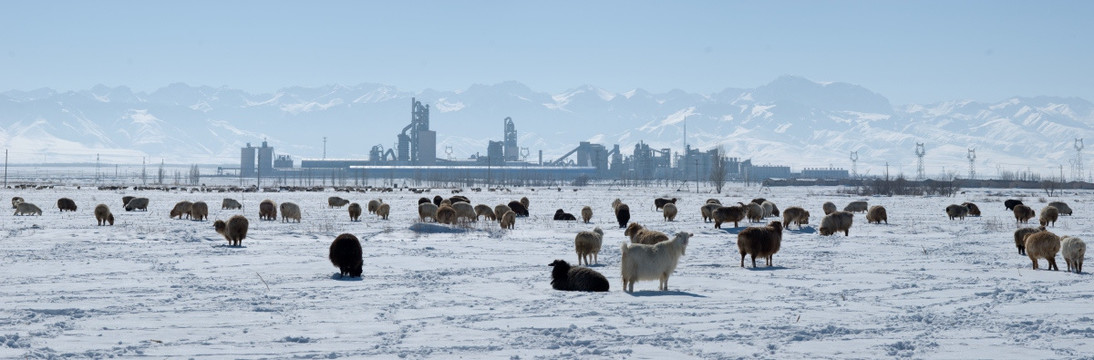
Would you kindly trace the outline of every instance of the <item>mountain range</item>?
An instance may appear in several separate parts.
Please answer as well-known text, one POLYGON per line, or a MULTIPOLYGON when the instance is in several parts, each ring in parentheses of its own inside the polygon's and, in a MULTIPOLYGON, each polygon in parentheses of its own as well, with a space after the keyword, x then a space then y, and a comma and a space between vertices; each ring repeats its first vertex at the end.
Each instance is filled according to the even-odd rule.
POLYGON ((939 176, 944 172, 967 177, 969 149, 974 149, 978 174, 1027 170, 1055 177, 1063 170, 1069 178, 1077 138, 1094 138, 1094 106, 1086 99, 1057 97, 1014 97, 991 103, 963 100, 926 104, 894 105, 884 96, 857 85, 839 82, 821 83, 785 75, 765 85, 749 89, 729 88, 709 95, 673 90, 662 94, 638 89, 618 94, 588 85, 553 94, 537 91, 514 81, 450 91, 427 90, 412 92, 381 84, 338 85, 284 88, 272 93, 257 94, 226 87, 193 86, 177 83, 149 92, 135 92, 126 87, 96 86, 88 90, 59 92, 51 89, 0 92, 0 145, 11 151, 11 162, 94 162, 96 154, 109 163, 140 163, 142 157, 172 163, 238 164, 240 146, 267 141, 278 153, 300 158, 343 158, 366 158, 372 146, 393 147, 398 133, 410 122, 411 97, 430 105, 431 128, 438 133, 438 157, 461 159, 486 151, 487 141, 503 138, 503 119, 512 117, 519 135, 519 146, 529 148, 529 160, 535 161, 541 149, 545 160, 553 160, 584 141, 619 146, 629 155, 638 141, 679 153, 685 143, 706 150, 721 145, 729 155, 758 164, 789 165, 796 171, 808 167, 852 168, 849 152, 858 151, 857 172, 874 176, 886 171, 916 175, 916 143, 924 143, 924 165, 929 176, 939 176))

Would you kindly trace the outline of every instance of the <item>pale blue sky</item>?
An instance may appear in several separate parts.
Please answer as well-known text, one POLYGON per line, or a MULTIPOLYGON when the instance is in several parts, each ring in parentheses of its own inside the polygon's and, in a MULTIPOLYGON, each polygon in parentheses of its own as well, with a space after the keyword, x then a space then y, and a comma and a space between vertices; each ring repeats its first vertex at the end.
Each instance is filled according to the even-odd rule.
POLYGON ((800 75, 816 81, 841 81, 861 85, 887 96, 896 104, 965 99, 996 101, 1011 96, 1077 96, 1094 101, 1094 1, 856 1, 692 2, 596 1, 503 2, 487 1, 319 1, 297 2, 247 1, 41 1, 19 1, 0 4, 0 90, 50 87, 60 90, 86 89, 98 83, 149 91, 173 83, 235 87, 262 93, 293 85, 383 83, 411 91, 464 89, 475 83, 490 84, 510 80, 521 81, 537 91, 558 92, 588 83, 617 93, 640 87, 654 93, 677 89, 708 94, 729 87, 756 87, 783 75, 800 75))

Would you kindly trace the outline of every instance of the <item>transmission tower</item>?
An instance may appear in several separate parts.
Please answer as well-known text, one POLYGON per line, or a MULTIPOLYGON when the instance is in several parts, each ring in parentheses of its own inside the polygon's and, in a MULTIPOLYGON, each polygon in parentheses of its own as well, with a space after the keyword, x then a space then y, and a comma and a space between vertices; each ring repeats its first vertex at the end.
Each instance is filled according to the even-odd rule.
POLYGON ((859 158, 858 153, 857 151, 854 151, 850 152, 850 159, 852 162, 852 178, 857 178, 857 161, 859 158))
POLYGON ((970 180, 975 179, 975 161, 976 157, 975 150, 969 147, 967 156, 969 163, 969 175, 968 175, 970 180))
POLYGON ((1078 181, 1082 181, 1083 173, 1082 149, 1084 148, 1083 139, 1081 138, 1076 138, 1074 141, 1074 147, 1076 151, 1076 155, 1072 165, 1072 176, 1074 180, 1078 181))
POLYGON ((923 163, 925 152, 925 148, 923 143, 916 143, 915 153, 918 158, 917 165, 917 180, 924 180, 925 176, 924 161, 923 163))
POLYGON ((448 160, 453 160, 453 155, 452 157, 453 150, 452 146, 448 145, 445 147, 445 151, 448 160))

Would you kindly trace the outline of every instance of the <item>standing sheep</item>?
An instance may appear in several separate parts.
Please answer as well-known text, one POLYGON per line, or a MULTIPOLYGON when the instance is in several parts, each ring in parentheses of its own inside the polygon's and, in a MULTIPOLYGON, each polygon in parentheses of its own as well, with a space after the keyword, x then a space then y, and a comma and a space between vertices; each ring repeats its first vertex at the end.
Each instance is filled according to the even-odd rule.
POLYGON ((676 198, 658 198, 654 200, 655 210, 662 210, 665 205, 671 203, 671 204, 675 204, 677 200, 676 198))
POLYGON ((867 213, 866 218, 868 221, 868 223, 875 223, 880 224, 883 220, 887 225, 887 211, 883 206, 875 205, 870 207, 867 213))
POLYGON ((378 208, 376 213, 380 218, 384 220, 388 220, 389 215, 390 211, 390 205, 386 203, 382 203, 378 208))
POLYGON ((799 231, 802 227, 802 224, 808 224, 810 214, 809 212, 800 207, 795 206, 787 208, 783 211, 783 225, 784 231, 792 223, 797 224, 799 231))
POLYGON ((624 233, 624 235, 630 238, 631 243, 649 244, 650 245, 669 240, 668 235, 662 232, 645 228, 637 222, 629 224, 624 233))
POLYGON ((713 215, 714 211, 723 206, 719 203, 705 203, 701 208, 701 213, 704 223, 715 220, 713 215))
POLYGON ((1055 261, 1055 255, 1059 252, 1061 245, 1059 237, 1051 232, 1047 231, 1040 231, 1026 237, 1025 249, 1028 257, 1031 259, 1034 270, 1039 269, 1038 259, 1043 258, 1047 260, 1049 265, 1048 269, 1058 271, 1058 267, 1055 261))
POLYGON ((94 209, 94 213, 99 227, 108 224, 112 226, 114 223, 114 218, 107 205, 103 204, 98 204, 94 209))
POLYGON ((559 259, 554 261, 548 265, 553 267, 551 285, 555 290, 572 291, 607 292, 610 286, 608 280, 601 274, 589 268, 583 267, 572 267, 563 260, 559 259))
POLYGON ((438 206, 430 202, 420 204, 418 209, 420 221, 425 222, 427 218, 431 219, 435 222, 438 222, 437 217, 438 206))
POLYGON ((349 217, 352 222, 358 222, 362 212, 362 207, 358 203, 354 202, 348 205, 348 210, 349 217))
POLYGON ((350 203, 350 201, 339 197, 337 196, 332 196, 328 198, 328 204, 329 208, 333 208, 337 207, 339 208, 346 205, 350 203))
POLYGON ((1013 210, 1014 207, 1019 205, 1023 205, 1023 203, 1021 200, 1009 199, 1007 200, 1006 200, 1004 204, 1007 210, 1013 210))
POLYGON ((191 218, 191 208, 193 204, 189 201, 181 201, 177 202, 169 213, 169 218, 173 219, 177 217, 181 220, 184 214, 187 218, 191 218))
POLYGON ((138 198, 134 198, 127 203, 124 207, 126 211, 134 211, 139 210, 146 211, 149 204, 149 198, 139 197, 138 198))
POLYGON ((764 210, 762 206, 755 203, 751 202, 747 204, 739 203, 739 205, 743 206, 746 210, 748 218, 750 222, 761 222, 764 217, 764 210))
POLYGON ((529 213, 526 207, 521 202, 515 201, 511 201, 508 205, 511 210, 515 212, 516 216, 523 217, 528 217, 529 213))
POLYGON ((498 220, 493 210, 487 205, 483 204, 479 204, 474 207, 476 213, 476 217, 481 216, 489 220, 498 220))
POLYGON ((764 211, 764 217, 771 216, 777 217, 781 214, 776 204, 770 201, 766 200, 760 204, 764 211))
POLYGON ((1059 212, 1057 208, 1052 206, 1047 206, 1042 209, 1039 219, 1040 226, 1049 226, 1050 222, 1052 227, 1054 224, 1058 218, 1059 212))
POLYGON ((581 211, 582 218, 584 223, 588 224, 593 215, 592 209, 588 206, 584 206, 581 211))
POLYGON ((259 206, 260 211, 259 216, 260 220, 272 221, 277 219, 277 206, 272 200, 266 199, 261 202, 259 206))
POLYGON ((500 223, 502 220, 505 213, 512 211, 507 205, 503 204, 500 204, 496 206, 495 205, 494 210, 495 217, 500 223))
POLYGON ((835 204, 831 202, 825 202, 822 206, 823 212, 827 215, 837 211, 837 208, 835 204))
POLYGON ((720 229, 722 223, 734 222, 734 228, 738 227, 739 222, 743 220, 746 214, 746 209, 742 206, 730 206, 728 207, 720 207, 713 211, 713 217, 715 224, 713 228, 720 229))
POLYGON ((230 198, 224 198, 222 201, 222 210, 225 209, 242 209, 242 204, 235 200, 230 198))
POLYGON ((135 196, 123 196, 122 201, 123 199, 123 207, 128 204, 131 200, 135 198, 135 196))
POLYGON ((956 218, 964 219, 968 213, 968 209, 967 207, 955 204, 951 204, 944 209, 944 211, 948 216, 950 221, 956 218))
POLYGON ((279 205, 282 219, 282 222, 288 222, 288 220, 295 220, 298 224, 301 220, 301 212, 299 207, 297 204, 290 202, 284 202, 279 205))
POLYGON ((624 291, 633 293, 634 283, 637 281, 659 279, 659 290, 664 291, 668 290, 667 284, 669 277, 674 271, 678 264, 679 258, 685 254, 691 233, 681 232, 676 234, 673 240, 660 242, 652 245, 622 243, 621 250, 622 261, 621 270, 624 291))
POLYGON ((523 197, 519 200, 520 204, 525 208, 523 209, 529 209, 530 205, 530 202, 528 198, 527 197, 523 197))
POLYGON ((249 222, 243 215, 233 215, 226 224, 223 220, 216 220, 214 223, 214 230, 226 238, 229 243, 229 246, 241 246, 241 242, 246 238, 249 226, 249 222))
POLYGON ((201 221, 202 220, 207 220, 208 214, 208 204, 202 201, 199 201, 192 204, 190 208, 189 217, 193 220, 201 221))
POLYGON ((435 220, 439 223, 453 225, 457 223, 457 214, 455 209, 448 205, 443 205, 437 208, 435 220))
POLYGON ((630 219, 630 215, 629 206, 625 204, 620 204, 616 210, 616 217, 620 228, 626 227, 630 219))
POLYGON ((977 205, 973 203, 969 202, 967 202, 960 204, 968 209, 968 215, 971 216, 977 216, 977 217, 981 216, 981 212, 977 205))
POLYGON ((515 223, 516 213, 510 210, 502 216, 500 221, 500 225, 502 229, 514 229, 515 223))
POLYGON ((766 260, 766 266, 773 266, 773 255, 779 251, 781 245, 781 241, 783 226, 779 221, 772 221, 767 226, 761 227, 750 227, 743 230, 738 234, 737 244, 741 257, 741 267, 744 267, 744 261, 746 254, 751 254, 752 263, 752 267, 756 268, 756 257, 758 256, 766 260))
POLYGON ((598 254, 601 249, 604 231, 597 227, 590 231, 580 231, 575 237, 575 250, 579 258, 579 266, 583 263, 587 266, 591 264, 589 258, 591 257, 595 263, 598 263, 598 254))
POLYGON ((673 221, 678 212, 677 208, 675 203, 667 203, 662 207, 664 219, 667 221, 673 221))
POLYGON ((1079 237, 1065 236, 1061 238, 1061 252, 1067 264, 1067 271, 1077 273, 1081 273, 1082 265, 1085 255, 1085 243, 1079 237))
POLYGON ((1071 216, 1073 212, 1071 208, 1064 202, 1056 201, 1050 203, 1047 205, 1057 208, 1060 215, 1066 215, 1071 216))
POLYGON ((21 202, 16 206, 16 210, 12 215, 42 215, 42 210, 34 204, 26 202, 21 202))
POLYGON ((846 206, 843 211, 855 213, 854 212, 868 212, 868 203, 865 201, 853 201, 846 206))
POLYGON ((1014 240, 1017 248, 1020 255, 1026 255, 1025 248, 1025 241, 1027 236, 1034 233, 1046 230, 1043 226, 1039 228, 1033 228, 1029 227, 1021 228, 1017 229, 1014 233, 1014 240))
POLYGON ((18 205, 19 204, 25 202, 25 200, 21 197, 12 197, 11 201, 12 205, 12 209, 16 209, 18 205))
POLYGON ((1027 223, 1029 219, 1033 218, 1035 216, 1035 212, 1029 207, 1025 205, 1016 205, 1013 209, 1014 215, 1018 223, 1027 223))
POLYGON ((370 200, 367 204, 367 209, 369 213, 375 213, 378 209, 380 204, 382 204, 382 200, 380 199, 372 199, 374 200, 370 200))
POLYGON ((845 232, 845 236, 849 236, 849 229, 852 225, 853 219, 853 214, 845 211, 839 211, 826 215, 823 219, 819 231, 820 235, 827 236, 832 235, 837 232, 841 231, 845 232))
POLYGON ((360 277, 363 272, 363 254, 360 242, 356 236, 348 233, 344 233, 337 236, 329 248, 329 258, 332 264, 340 269, 340 277, 360 277))
POLYGON ((69 198, 60 198, 57 202, 57 206, 60 212, 69 211, 74 212, 77 210, 77 206, 73 200, 69 198))
POLYGON ((611 205, 613 209, 613 212, 617 212, 618 211, 618 207, 624 203, 618 198, 617 198, 612 201, 611 205))
POLYGON ((460 201, 452 204, 451 206, 455 211, 457 220, 461 218, 465 219, 469 222, 477 222, 478 217, 474 208, 471 204, 467 202, 460 201))

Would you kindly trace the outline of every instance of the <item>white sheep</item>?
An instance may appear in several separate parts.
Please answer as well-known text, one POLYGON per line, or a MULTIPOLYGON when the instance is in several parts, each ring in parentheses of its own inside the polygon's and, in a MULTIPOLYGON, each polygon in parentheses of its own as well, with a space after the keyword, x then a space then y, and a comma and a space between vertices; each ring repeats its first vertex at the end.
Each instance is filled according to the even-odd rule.
POLYGON ((437 221, 436 216, 438 206, 432 203, 421 203, 419 206, 419 213, 420 221, 423 222, 428 218, 433 220, 435 223, 437 221))
POLYGON ((652 245, 623 242, 621 246, 622 257, 621 272, 623 283, 623 289, 627 292, 633 292, 634 284, 637 281, 659 279, 659 290, 664 291, 668 290, 667 284, 669 277, 674 271, 678 264, 679 258, 685 254, 689 239, 693 235, 684 231, 676 234, 673 240, 665 241, 652 245))
POLYGON ((595 263, 598 263, 598 254, 602 246, 603 230, 597 227, 591 231, 582 231, 577 234, 575 238, 575 250, 579 258, 579 265, 590 265, 589 258, 591 257, 595 263))
POLYGON ((279 206, 282 218, 282 222, 287 222, 290 220, 295 220, 298 224, 301 220, 301 212, 299 207, 297 204, 290 202, 282 202, 279 206))
POLYGON ((673 221, 678 212, 677 206, 673 203, 667 203, 662 207, 663 213, 663 217, 668 221, 673 221))
POLYGON ((1080 238, 1071 236, 1064 236, 1061 241, 1061 252, 1067 264, 1067 270, 1076 272, 1077 273, 1081 273, 1082 265, 1085 255, 1085 243, 1080 238))
POLYGON ((587 206, 584 206, 581 211, 582 218, 585 224, 589 223, 590 219, 592 218, 593 214, 591 207, 587 206))
POLYGON ((466 221, 477 221, 478 217, 474 208, 470 203, 460 201, 452 204, 452 208, 456 211, 456 215, 457 219, 462 218, 466 219, 466 221))

